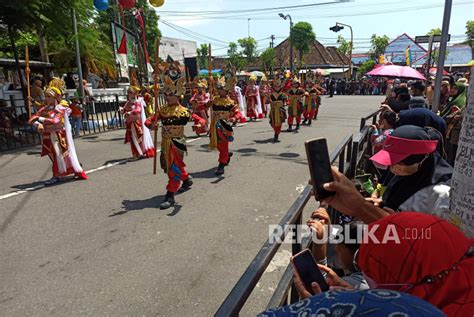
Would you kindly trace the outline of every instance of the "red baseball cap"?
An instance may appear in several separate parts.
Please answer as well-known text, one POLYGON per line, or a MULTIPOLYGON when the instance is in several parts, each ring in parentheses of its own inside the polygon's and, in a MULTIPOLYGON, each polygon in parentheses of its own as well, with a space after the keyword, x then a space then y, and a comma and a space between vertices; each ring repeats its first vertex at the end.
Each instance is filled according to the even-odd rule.
POLYGON ((437 148, 438 140, 417 140, 402 138, 390 135, 385 141, 383 148, 369 159, 380 165, 386 166, 390 166, 400 162, 405 159, 412 155, 429 154, 434 152, 437 148))

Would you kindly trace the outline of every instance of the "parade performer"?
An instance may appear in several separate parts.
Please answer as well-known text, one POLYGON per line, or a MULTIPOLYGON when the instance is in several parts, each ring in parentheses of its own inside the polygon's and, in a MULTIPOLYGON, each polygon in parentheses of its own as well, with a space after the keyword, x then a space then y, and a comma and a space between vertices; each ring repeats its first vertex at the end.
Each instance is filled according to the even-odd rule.
POLYGON ((305 93, 304 89, 300 88, 300 81, 295 77, 292 81, 291 87, 288 91, 289 104, 288 107, 288 123, 289 127, 287 131, 292 132, 293 123, 296 119, 296 126, 295 131, 296 133, 299 129, 301 121, 302 109, 302 99, 305 93))
POLYGON ((163 93, 165 98, 166 104, 159 109, 154 115, 146 120, 146 126, 152 129, 157 128, 157 122, 161 120, 162 126, 162 133, 160 163, 162 169, 168 176, 168 183, 166 187, 167 192, 164 200, 160 205, 160 209, 167 209, 171 207, 175 204, 175 193, 179 190, 184 191, 189 189, 193 183, 191 178, 186 171, 183 159, 187 150, 184 132, 184 126, 188 123, 191 116, 187 108, 181 105, 178 98, 185 92, 186 86, 186 78, 181 76, 179 69, 179 63, 175 62, 172 64, 165 63, 164 67, 166 71, 162 79, 163 85, 163 93))
POLYGON ((259 86, 259 90, 260 98, 262 109, 262 116, 265 117, 267 116, 268 110, 267 106, 270 102, 269 98, 270 98, 271 93, 271 89, 268 84, 268 81, 265 75, 263 75, 259 86))
POLYGON ((45 91, 45 104, 29 119, 29 123, 36 127, 41 136, 41 156, 49 156, 52 162, 52 167, 53 177, 49 180, 45 182, 45 185, 52 185, 58 183, 61 179, 61 177, 73 174, 79 179, 89 179, 78 160, 75 148, 69 116, 72 112, 65 100, 62 100, 62 95, 65 87, 63 81, 54 77, 45 91))
POLYGON ((133 158, 138 159, 147 157, 149 158, 154 156, 156 152, 154 148, 150 132, 144 124, 146 116, 145 117, 146 104, 143 98, 139 96, 140 88, 136 86, 131 86, 128 90, 128 99, 124 106, 120 108, 121 113, 124 115, 126 123, 125 143, 130 143, 133 158))
POLYGON ((259 93, 258 88, 256 85, 256 78, 257 77, 253 76, 249 79, 248 85, 246 86, 244 94, 246 99, 247 109, 246 113, 250 120, 250 122, 253 118, 256 122, 257 117, 258 119, 257 105, 259 102, 258 97, 259 93))
POLYGON ((192 106, 193 110, 192 118, 194 122, 193 130, 198 136, 209 133, 209 113, 208 104, 210 96, 205 90, 207 87, 207 81, 204 79, 200 80, 195 80, 195 85, 198 91, 191 97, 190 102, 192 106))
POLYGON ((144 101, 145 101, 146 107, 145 111, 146 117, 153 115, 153 101, 154 103, 152 92, 151 94, 151 90, 152 86, 150 87, 143 86, 140 92, 140 94, 144 101))
POLYGON ((246 106, 245 99, 242 93, 242 89, 237 85, 235 85, 233 93, 231 90, 229 93, 231 97, 239 106, 238 108, 235 108, 235 116, 234 114, 235 121, 234 126, 238 122, 242 123, 246 123, 247 122, 246 117, 246 106))
POLYGON ((285 106, 289 97, 283 92, 284 85, 283 78, 277 76, 272 82, 272 90, 270 96, 270 111, 269 115, 270 119, 270 124, 274 131, 274 142, 279 142, 279 133, 280 135, 282 125, 286 118, 286 113, 285 106))
POLYGON ((231 118, 235 113, 237 106, 234 100, 229 96, 229 92, 234 89, 236 81, 233 70, 230 68, 225 71, 223 76, 218 79, 217 84, 217 88, 218 96, 213 98, 211 102, 212 117, 211 122, 210 142, 209 147, 211 149, 217 149, 219 152, 218 166, 215 172, 216 175, 220 175, 224 174, 224 167, 229 164, 232 153, 229 153, 229 142, 233 142, 233 129, 231 125, 231 118))
POLYGON ((321 76, 317 75, 316 74, 315 83, 315 87, 318 91, 318 95, 317 99, 316 108, 313 118, 313 120, 317 120, 318 112, 319 114, 319 109, 322 103, 321 95, 322 95, 326 93, 326 91, 322 86, 322 81, 321 76))
POLYGON ((317 116, 320 100, 319 96, 322 92, 313 82, 311 79, 305 80, 305 91, 304 106, 304 110, 303 114, 304 118, 303 125, 311 125, 313 118, 317 118, 317 116))

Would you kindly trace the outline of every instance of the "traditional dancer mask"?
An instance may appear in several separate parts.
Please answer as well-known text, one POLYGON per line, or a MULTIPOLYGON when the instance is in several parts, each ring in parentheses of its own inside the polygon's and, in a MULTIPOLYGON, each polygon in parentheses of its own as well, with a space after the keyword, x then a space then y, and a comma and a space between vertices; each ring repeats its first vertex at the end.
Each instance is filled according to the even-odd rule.
POLYGON ((186 78, 182 74, 179 66, 179 62, 175 62, 168 58, 167 62, 163 63, 164 75, 162 76, 162 80, 164 88, 163 91, 165 95, 169 96, 173 95, 180 96, 184 94, 186 90, 186 78))

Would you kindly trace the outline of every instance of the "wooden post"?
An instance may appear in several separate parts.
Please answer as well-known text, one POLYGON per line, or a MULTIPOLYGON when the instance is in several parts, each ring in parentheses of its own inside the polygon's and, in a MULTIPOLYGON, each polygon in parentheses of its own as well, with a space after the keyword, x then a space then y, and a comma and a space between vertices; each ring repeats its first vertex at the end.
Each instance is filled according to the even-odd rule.
POLYGON ((157 167, 157 148, 158 126, 158 117, 159 111, 158 96, 159 88, 158 84, 159 78, 159 51, 160 41, 158 38, 156 41, 155 68, 154 71, 154 113, 155 117, 154 124, 154 147, 155 153, 153 161, 153 174, 156 175, 157 167))
POLYGON ((26 78, 27 94, 27 106, 28 118, 31 118, 31 103, 30 96, 31 98, 30 85, 30 76, 29 57, 29 53, 28 46, 26 46, 25 51, 25 74, 26 78))

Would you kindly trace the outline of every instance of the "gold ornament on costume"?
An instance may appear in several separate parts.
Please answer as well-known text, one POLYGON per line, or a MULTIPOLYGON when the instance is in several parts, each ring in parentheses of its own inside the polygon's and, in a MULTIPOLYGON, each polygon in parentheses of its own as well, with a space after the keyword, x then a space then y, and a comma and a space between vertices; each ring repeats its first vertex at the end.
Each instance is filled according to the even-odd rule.
POLYGON ((45 95, 52 96, 50 97, 55 97, 62 96, 66 88, 65 83, 62 79, 55 77, 52 78, 52 79, 45 90, 45 95))
POLYGON ((181 72, 180 65, 178 61, 173 61, 169 56, 166 62, 162 63, 163 73, 162 78, 162 82, 164 87, 163 92, 166 94, 173 94, 178 96, 183 95, 186 91, 186 77, 183 76, 181 72))
POLYGON ((233 90, 235 86, 237 83, 237 78, 235 75, 235 68, 228 66, 223 69, 223 73, 221 77, 220 76, 216 83, 217 89, 223 89, 229 91, 233 90))
POLYGON ((196 87, 199 88, 206 88, 208 87, 208 83, 206 79, 198 79, 196 76, 195 83, 196 87))

